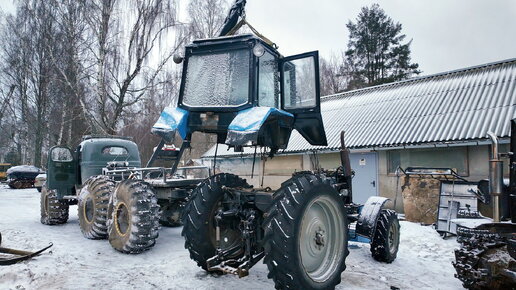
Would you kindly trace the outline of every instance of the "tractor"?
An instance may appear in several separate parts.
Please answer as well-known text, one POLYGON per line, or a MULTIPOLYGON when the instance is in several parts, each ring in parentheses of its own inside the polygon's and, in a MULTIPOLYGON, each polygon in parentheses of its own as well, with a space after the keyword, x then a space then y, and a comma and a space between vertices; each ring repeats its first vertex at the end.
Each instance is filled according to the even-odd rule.
MULTIPOLYGON (((297 172, 276 190, 268 188, 252 188, 245 179, 233 174, 217 173, 202 181, 192 192, 182 214, 185 247, 199 267, 209 272, 236 274, 240 277, 248 275, 250 268, 263 258, 277 289, 331 289, 340 283, 348 252, 348 239, 370 242, 372 256, 379 261, 390 263, 396 258, 399 244, 400 228, 396 212, 386 208, 387 198, 376 196, 369 198, 363 206, 353 203, 352 179, 354 174, 350 166, 349 155, 342 132, 340 137, 342 145, 340 153, 342 165, 336 169, 297 172)), ((180 136, 185 144, 190 144, 193 132, 200 132, 216 135, 217 144, 222 143, 239 153, 246 147, 265 147, 270 158, 287 147, 291 133, 295 128, 311 145, 328 146, 320 108, 318 51, 285 57, 280 54, 273 43, 250 27, 254 34, 231 35, 241 26, 247 23, 243 15, 245 0, 237 0, 231 9, 219 37, 194 41, 186 46, 184 56, 174 56, 175 63, 183 63, 182 78, 177 106, 165 108, 152 130, 166 142, 172 142, 175 136, 180 136)))
POLYGON ((108 239, 113 248, 124 253, 140 253, 151 248, 155 243, 158 233, 159 224, 167 226, 179 226, 181 211, 191 190, 201 181, 209 175, 208 168, 203 166, 191 167, 178 167, 182 151, 176 150, 168 150, 161 142, 154 152, 146 167, 142 168, 137 145, 128 138, 115 136, 85 136, 73 152, 66 146, 53 146, 48 153, 47 180, 41 191, 41 224, 52 225, 67 223, 68 217, 69 205, 78 204, 79 225, 84 236, 90 239, 108 239), (164 159, 172 162, 171 168, 152 167, 153 161, 164 159))

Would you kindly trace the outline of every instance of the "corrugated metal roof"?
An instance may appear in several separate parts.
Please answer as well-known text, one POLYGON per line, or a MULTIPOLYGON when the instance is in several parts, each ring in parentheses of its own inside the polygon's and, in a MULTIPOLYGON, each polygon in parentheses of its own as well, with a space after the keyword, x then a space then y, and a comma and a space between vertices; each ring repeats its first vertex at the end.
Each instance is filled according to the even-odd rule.
MULTIPOLYGON (((351 148, 372 148, 485 139, 487 131, 491 131, 500 137, 507 137, 510 133, 510 120, 515 117, 516 93, 516 58, 508 60, 392 83, 333 95, 322 98, 321 109, 329 147, 311 146, 296 130, 292 134, 288 147, 284 152, 296 152, 317 149, 336 149, 340 147, 339 135, 343 129, 346 133, 346 144, 351 148)), ((219 156, 241 154, 226 150, 226 146, 219 145, 219 156)), ((214 147, 204 154, 205 158, 214 155, 214 147)), ((253 153, 254 149, 249 149, 244 153, 253 153)))

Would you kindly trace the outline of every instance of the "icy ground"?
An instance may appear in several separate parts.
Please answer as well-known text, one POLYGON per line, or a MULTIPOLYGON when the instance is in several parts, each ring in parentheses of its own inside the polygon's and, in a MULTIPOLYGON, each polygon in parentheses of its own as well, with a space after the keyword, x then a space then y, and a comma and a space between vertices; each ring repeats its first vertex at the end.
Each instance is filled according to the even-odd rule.
MULTIPOLYGON (((12 190, 0 184, 0 231, 3 237, 2 246, 21 249, 34 250, 53 242, 54 246, 47 252, 36 258, 16 265, 0 267, 0 289, 172 289, 273 289, 273 282, 267 278, 267 267, 260 262, 252 269, 249 276, 241 279, 228 275, 218 277, 207 274, 196 266, 183 246, 183 239, 180 235, 181 228, 162 228, 156 246, 149 251, 139 255, 127 255, 114 251, 106 240, 88 240, 83 237, 79 229, 76 206, 70 207, 70 218, 67 224, 60 226, 44 226, 39 221, 39 193, 34 189, 12 190)), ((403 289, 462 289, 460 281, 453 277, 454 270, 451 264, 453 257, 453 249, 459 246, 454 239, 442 240, 432 228, 408 222, 401 222, 401 243, 398 258, 391 264, 385 264, 374 261, 371 257, 368 245, 356 244, 359 248, 351 249, 346 263, 349 267, 342 273, 342 282, 336 289, 389 289, 393 286, 403 289)))

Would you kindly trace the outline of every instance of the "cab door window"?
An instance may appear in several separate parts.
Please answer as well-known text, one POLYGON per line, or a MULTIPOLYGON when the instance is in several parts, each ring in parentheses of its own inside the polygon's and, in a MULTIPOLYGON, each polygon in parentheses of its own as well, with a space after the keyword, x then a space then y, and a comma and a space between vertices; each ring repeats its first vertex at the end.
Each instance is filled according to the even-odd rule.
POLYGON ((286 110, 302 108, 314 108, 317 104, 317 78, 315 57, 311 56, 294 59, 284 62, 282 68, 284 76, 283 81, 284 92, 283 105, 286 110))

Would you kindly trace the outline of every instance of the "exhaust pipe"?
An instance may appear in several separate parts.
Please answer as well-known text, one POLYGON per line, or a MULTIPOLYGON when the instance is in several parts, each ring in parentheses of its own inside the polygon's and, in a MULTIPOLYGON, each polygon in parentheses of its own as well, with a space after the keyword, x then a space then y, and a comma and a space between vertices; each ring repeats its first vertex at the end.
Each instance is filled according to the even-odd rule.
POLYGON ((499 202, 503 189, 503 163, 499 157, 499 144, 497 136, 491 132, 487 133, 491 141, 491 157, 489 163, 489 186, 491 197, 493 204, 493 222, 500 222, 500 211, 499 202))

